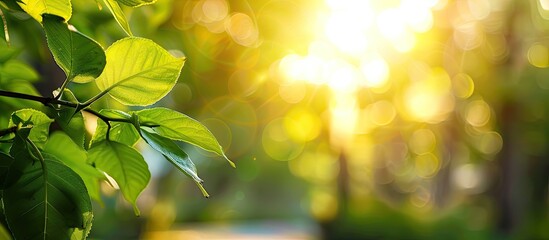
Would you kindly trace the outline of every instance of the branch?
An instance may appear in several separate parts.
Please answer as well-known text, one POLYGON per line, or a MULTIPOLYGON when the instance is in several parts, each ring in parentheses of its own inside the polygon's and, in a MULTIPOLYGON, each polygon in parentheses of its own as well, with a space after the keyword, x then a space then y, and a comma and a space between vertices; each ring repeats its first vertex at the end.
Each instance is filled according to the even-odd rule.
MULTIPOLYGON (((94 110, 89 108, 88 108, 83 109, 83 110, 96 116, 109 125, 109 122, 122 122, 134 124, 132 120, 132 119, 108 117, 94 110)), ((156 124, 153 124, 145 122, 143 123, 140 122, 139 125, 149 127, 157 127, 160 125, 156 124)))
POLYGON ((80 106, 78 103, 74 103, 67 101, 56 99, 54 98, 37 96, 21 93, 12 92, 10 91, 0 90, 0 96, 15 98, 29 100, 39 102, 47 106, 47 105, 52 104, 57 104, 70 107, 77 108, 80 106))

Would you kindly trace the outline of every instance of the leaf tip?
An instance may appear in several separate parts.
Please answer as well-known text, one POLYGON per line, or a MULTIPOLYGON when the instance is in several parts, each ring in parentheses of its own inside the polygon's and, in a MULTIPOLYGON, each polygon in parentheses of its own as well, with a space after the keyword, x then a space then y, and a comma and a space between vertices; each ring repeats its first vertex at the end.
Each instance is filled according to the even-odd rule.
POLYGON ((140 210, 138 208, 136 203, 131 204, 133 205, 133 208, 135 216, 138 217, 140 216, 140 210))
POLYGON ((203 184, 202 186, 203 181, 201 182, 195 182, 201 191, 203 195, 205 198, 209 198, 210 196, 203 186, 203 184))
POLYGON ((236 167, 235 163, 228 158, 224 153, 223 156, 228 162, 231 166, 231 167, 236 168, 236 167))

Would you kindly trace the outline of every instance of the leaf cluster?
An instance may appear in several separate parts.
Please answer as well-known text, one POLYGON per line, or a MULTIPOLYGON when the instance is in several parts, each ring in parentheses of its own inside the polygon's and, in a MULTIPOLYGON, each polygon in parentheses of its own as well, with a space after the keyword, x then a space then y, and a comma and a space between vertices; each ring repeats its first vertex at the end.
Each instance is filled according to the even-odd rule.
POLYGON ((0 41, 0 111, 12 115, 0 116, 0 196, 9 233, 16 239, 85 239, 90 231, 93 218, 91 199, 101 201, 99 187, 100 181, 107 181, 109 175, 115 181, 125 199, 133 205, 135 214, 140 215, 135 201, 151 179, 146 161, 134 145, 142 139, 178 169, 193 180, 205 196, 209 196, 203 186, 194 164, 177 142, 183 142, 194 145, 223 157, 234 167, 211 132, 201 123, 182 113, 167 108, 149 107, 169 93, 178 80, 185 59, 172 56, 163 48, 151 40, 134 36, 119 4, 134 7, 151 4, 155 0, 103 0, 104 3, 127 36, 110 45, 106 50, 92 38, 77 31, 70 23, 72 13, 71 0, 0 0, 0 10, 4 32, 0 41), (31 16, 43 28, 48 47, 57 65, 64 71, 66 78, 62 85, 50 96, 41 96, 32 85, 40 78, 35 70, 23 62, 15 59, 20 50, 10 46, 6 14, 31 16), (127 106, 141 106, 141 110, 125 111, 113 109, 97 109, 93 104, 106 95, 127 106), (82 102, 70 89, 70 85, 94 82, 99 90, 94 96, 82 102), (91 139, 86 139, 84 112, 97 117, 97 126, 91 139), (56 124, 62 131, 49 132, 52 124, 56 124))

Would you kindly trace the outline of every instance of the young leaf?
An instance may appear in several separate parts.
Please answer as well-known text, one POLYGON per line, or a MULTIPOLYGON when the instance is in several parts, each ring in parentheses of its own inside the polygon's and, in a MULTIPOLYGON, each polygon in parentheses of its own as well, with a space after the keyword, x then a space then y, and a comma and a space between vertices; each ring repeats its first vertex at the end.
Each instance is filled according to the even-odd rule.
POLYGON ((84 184, 78 175, 69 168, 50 156, 40 163, 30 164, 24 170, 22 177, 11 187, 3 191, 3 200, 6 220, 13 235, 16 239, 69 239, 75 228, 82 229, 89 229, 90 222, 88 218, 91 213, 91 203, 84 184))
POLYGON ((174 57, 158 45, 152 41, 144 38, 129 37, 120 40, 111 45, 106 51, 107 63, 103 72, 96 81, 97 86, 102 92, 100 95, 107 93, 122 104, 129 105, 145 106, 150 105, 156 102, 166 95, 174 87, 184 63, 184 59, 174 57))
POLYGON ((55 61, 67 75, 67 80, 79 83, 83 83, 91 81, 100 75, 106 63, 106 59, 105 54, 101 46, 93 40, 79 32, 70 30, 62 18, 54 15, 43 14, 43 26, 46 34, 48 47, 52 53, 55 61))
MULTIPOLYGON (((133 146, 140 138, 139 134, 136 130, 131 123, 119 122, 111 122, 111 128, 109 134, 109 140, 119 142, 129 146, 133 146)), ((106 136, 108 127, 106 123, 101 119, 97 119, 97 125, 96 130, 90 142, 90 147, 106 139, 106 136)), ((99 112, 107 117, 120 118, 126 118, 126 113, 116 110, 104 109, 99 112)))
POLYGON ((46 144, 44 150, 45 152, 54 156, 78 174, 82 179, 91 197, 101 203, 99 180, 106 180, 106 176, 95 168, 88 164, 86 151, 76 144, 65 134, 61 132, 54 132, 50 137, 49 141, 46 144))
POLYGON ((135 214, 139 216, 139 210, 136 204, 136 200, 138 196, 146 186, 150 179, 150 173, 147 164, 139 152, 133 148, 121 143, 106 140, 96 144, 88 151, 88 162, 95 163, 96 167, 104 171, 112 177, 118 184, 125 199, 133 205, 135 214))
POLYGON ((16 111, 12 114, 10 119, 9 126, 15 126, 19 124, 28 125, 32 126, 32 129, 30 130, 29 139, 38 145, 39 147, 43 146, 47 139, 50 125, 53 121, 47 115, 42 112, 32 109, 24 109, 16 111))
POLYGON ((203 180, 199 178, 197 172, 196 168, 194 164, 186 153, 174 142, 171 139, 163 137, 153 132, 145 127, 141 127, 140 131, 141 135, 146 142, 154 149, 161 153, 168 160, 181 171, 188 176, 192 178, 199 187, 203 193, 205 197, 209 197, 208 193, 205 190, 202 186, 203 180))
POLYGON ((156 0, 115 0, 118 2, 125 5, 133 7, 138 7, 140 6, 152 4, 156 2, 156 0))
POLYGON ((17 2, 20 7, 32 17, 39 22, 42 22, 42 14, 49 14, 56 15, 62 18, 67 22, 71 17, 72 13, 71 0, 21 0, 17 2))
POLYGON ((114 0, 104 0, 105 5, 106 5, 121 28, 125 31, 128 36, 133 36, 128 22, 123 12, 118 3, 114 0))
POLYGON ((175 140, 183 141, 197 146, 226 158, 234 168, 234 163, 227 158, 224 153, 221 146, 211 132, 202 124, 186 115, 167 108, 151 108, 135 112, 140 118, 141 123, 151 123, 159 125, 153 129, 160 135, 175 140))
MULTIPOLYGON (((85 139, 85 128, 83 115, 81 111, 76 112, 74 108, 64 106, 60 106, 60 110, 57 110, 55 119, 59 125, 70 137, 78 146, 83 147, 85 139)), ((77 103, 78 101, 74 95, 69 89, 65 88, 62 95, 61 99, 66 100, 70 102, 77 103)))

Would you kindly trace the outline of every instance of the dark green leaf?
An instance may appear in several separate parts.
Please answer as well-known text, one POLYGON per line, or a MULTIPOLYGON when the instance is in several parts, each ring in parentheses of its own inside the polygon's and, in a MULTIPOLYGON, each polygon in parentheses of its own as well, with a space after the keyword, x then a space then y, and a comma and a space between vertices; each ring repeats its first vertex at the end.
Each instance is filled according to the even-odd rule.
POLYGON ((202 186, 203 180, 199 178, 197 172, 196 168, 194 164, 186 153, 172 140, 161 136, 156 133, 154 133, 152 129, 148 129, 145 127, 141 127, 141 135, 144 139, 151 147, 159 152, 165 156, 167 160, 168 160, 180 170, 188 176, 192 178, 199 187, 204 195, 204 196, 208 197, 209 195, 202 186))
POLYGON ((136 215, 139 215, 139 210, 136 204, 136 199, 146 186, 150 179, 150 173, 147 164, 139 152, 133 148, 118 142, 110 141, 103 141, 94 145, 88 152, 88 160, 90 163, 94 163, 97 168, 104 171, 112 177, 118 184, 125 199, 132 204, 136 215))
POLYGON ((0 152, 0 189, 4 189, 10 186, 16 182, 22 174, 21 170, 16 168, 14 159, 10 156, 4 153, 0 152))
POLYGON ((66 166, 50 156, 42 162, 37 161, 25 168, 22 176, 14 185, 3 192, 3 201, 7 223, 14 237, 18 239, 69 239, 76 228, 81 229, 89 229, 91 210, 91 203, 84 184, 78 175, 66 166))
POLYGON ((86 151, 76 144, 65 134, 61 132, 54 132, 46 144, 44 150, 45 152, 54 156, 78 174, 82 179, 91 197, 96 201, 101 202, 99 180, 106 180, 106 176, 91 165, 87 163, 87 155, 86 151))
POLYGON ((43 14, 43 26, 46 34, 48 46, 53 55, 56 62, 63 70, 66 74, 68 80, 80 83, 90 82, 100 75, 106 63, 106 59, 105 54, 101 46, 93 40, 79 32, 73 30, 69 30, 67 23, 60 17, 47 14, 43 14))

